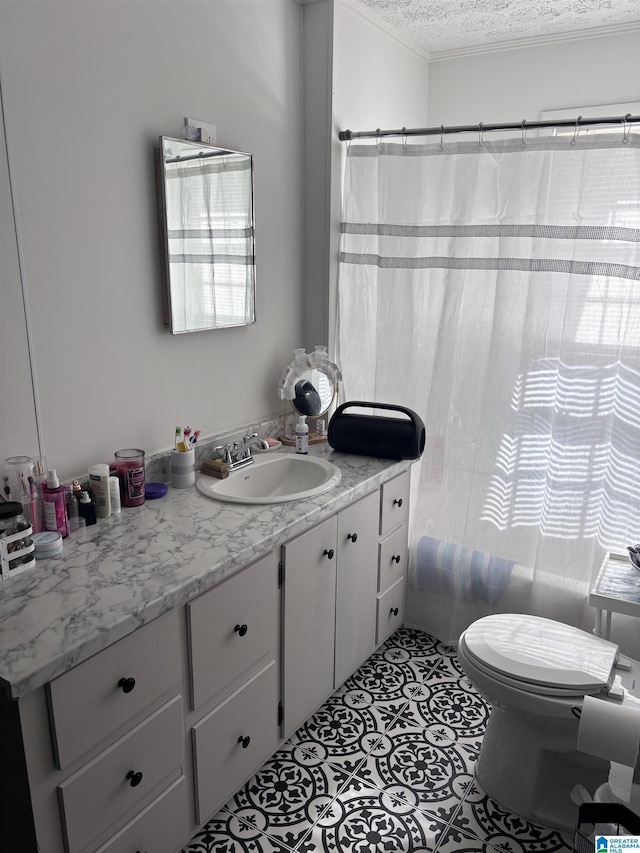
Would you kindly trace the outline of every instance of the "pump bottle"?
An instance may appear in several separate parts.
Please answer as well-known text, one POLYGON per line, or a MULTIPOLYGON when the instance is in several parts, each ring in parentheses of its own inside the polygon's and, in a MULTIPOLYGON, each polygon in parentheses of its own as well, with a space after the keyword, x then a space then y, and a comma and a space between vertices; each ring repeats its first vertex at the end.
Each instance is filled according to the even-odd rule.
POLYGON ((308 454, 308 440, 309 428, 306 422, 306 416, 301 415, 295 428, 295 445, 296 453, 303 454, 308 454))

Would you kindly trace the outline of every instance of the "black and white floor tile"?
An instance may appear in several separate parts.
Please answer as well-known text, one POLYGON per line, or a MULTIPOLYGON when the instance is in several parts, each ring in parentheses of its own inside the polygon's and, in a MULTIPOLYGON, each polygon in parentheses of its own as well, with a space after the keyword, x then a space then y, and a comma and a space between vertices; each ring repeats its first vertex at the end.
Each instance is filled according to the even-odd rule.
POLYGON ((481 790, 474 778, 474 768, 490 709, 462 672, 454 651, 423 632, 402 628, 374 653, 185 847, 183 853, 414 853, 571 853, 572 840, 549 828, 533 825, 507 812, 481 790))

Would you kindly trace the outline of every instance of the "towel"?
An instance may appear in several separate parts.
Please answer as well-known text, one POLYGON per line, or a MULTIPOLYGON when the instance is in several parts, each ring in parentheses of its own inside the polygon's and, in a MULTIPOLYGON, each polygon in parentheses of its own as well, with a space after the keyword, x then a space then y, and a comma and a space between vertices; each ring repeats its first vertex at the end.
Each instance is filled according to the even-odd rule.
POLYGON ((429 592, 447 593, 461 596, 467 601, 482 601, 493 605, 498 601, 503 591, 508 587, 515 561, 484 553, 480 551, 426 536, 422 536, 418 541, 416 565, 417 588, 429 592))

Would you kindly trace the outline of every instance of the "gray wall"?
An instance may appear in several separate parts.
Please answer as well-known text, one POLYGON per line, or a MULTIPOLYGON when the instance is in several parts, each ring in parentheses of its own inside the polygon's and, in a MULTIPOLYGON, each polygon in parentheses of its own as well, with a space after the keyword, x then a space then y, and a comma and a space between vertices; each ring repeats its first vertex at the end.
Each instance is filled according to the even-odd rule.
POLYGON ((622 33, 562 41, 505 50, 473 53, 463 56, 435 58, 430 65, 429 90, 429 125, 505 122, 539 119, 541 111, 634 101, 640 100, 640 27, 622 33))
MULTIPOLYGON (((110 460, 118 447, 139 446, 151 452, 170 446, 175 426, 188 423, 209 435, 280 411, 276 384, 301 338, 301 7, 290 0, 170 0, 90 0, 0 0, 0 73, 24 287, 27 301, 43 451, 62 478, 84 471, 89 463, 110 460), (257 324, 245 328, 171 336, 162 323, 153 149, 160 135, 178 135, 186 115, 217 123, 219 144, 254 153, 257 233, 257 324)), ((2 240, 0 347, 1 407, 0 457, 19 453, 36 454, 35 415, 28 372, 15 236, 7 193, 6 159, 0 149, 2 240)))

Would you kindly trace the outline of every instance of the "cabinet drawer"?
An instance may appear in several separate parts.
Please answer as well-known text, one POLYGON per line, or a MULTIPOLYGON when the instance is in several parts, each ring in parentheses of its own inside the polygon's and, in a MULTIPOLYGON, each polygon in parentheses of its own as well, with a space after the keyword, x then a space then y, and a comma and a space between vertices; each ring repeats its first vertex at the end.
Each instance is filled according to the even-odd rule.
POLYGON ((151 853, 174 853, 185 841, 189 833, 187 790, 186 777, 181 777, 103 846, 95 853, 139 853, 143 851, 151 853))
POLYGON ((388 589, 378 596, 377 605, 377 645, 379 645, 395 630, 402 625, 404 618, 404 578, 400 578, 388 589))
POLYGON ((271 554, 187 604, 192 678, 192 706, 194 710, 218 693, 278 645, 278 581, 275 555, 271 554))
POLYGON ((183 743, 181 697, 176 696, 130 732, 58 786, 58 791, 66 836, 68 853, 75 853, 119 820, 132 815, 135 808, 144 804, 157 792, 160 785, 172 775, 178 778, 183 762, 183 743), (139 779, 133 774, 142 774, 139 779))
POLYGON ((381 492, 380 534, 384 535, 401 524, 407 524, 408 518, 410 491, 410 472, 408 471, 382 485, 381 492))
POLYGON ((407 564, 407 527, 403 525, 385 538, 379 543, 378 564, 378 591, 383 592, 397 579, 404 576, 407 564))
POLYGON ((263 763, 276 750, 278 739, 277 706, 278 697, 276 664, 272 662, 193 727, 196 789, 197 821, 202 823, 212 816, 263 763))
POLYGON ((57 766, 62 769, 151 704, 181 679, 180 642, 177 611, 172 611, 148 624, 55 679, 48 686, 54 748, 57 766))

